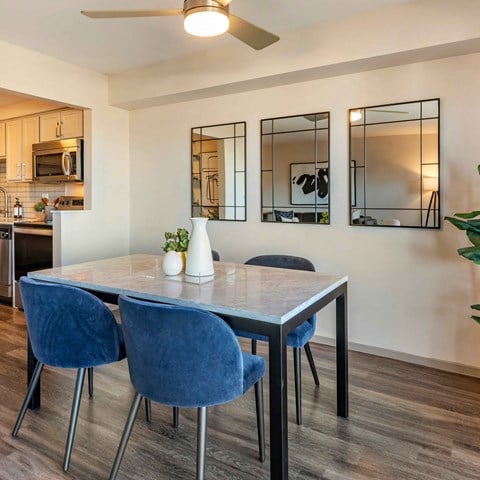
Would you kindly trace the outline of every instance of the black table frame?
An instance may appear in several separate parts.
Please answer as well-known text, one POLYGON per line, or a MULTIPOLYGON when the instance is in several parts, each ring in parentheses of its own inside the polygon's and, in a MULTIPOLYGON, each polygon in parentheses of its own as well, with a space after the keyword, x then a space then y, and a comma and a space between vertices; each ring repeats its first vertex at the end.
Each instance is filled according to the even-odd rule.
MULTIPOLYGON (((288 480, 288 426, 286 339, 287 334, 335 299, 336 303, 336 357, 337 407, 337 415, 348 419, 349 413, 348 371, 348 329, 347 282, 345 282, 283 324, 278 324, 232 316, 222 316, 232 327, 269 336, 269 374, 270 408, 270 479, 275 480, 288 480)), ((33 353, 28 338, 27 368, 28 384, 32 377, 37 361, 33 353)), ((118 296, 98 291, 88 290, 107 303, 118 303, 118 296)), ((40 404, 40 381, 30 404, 30 408, 38 408, 40 404)))

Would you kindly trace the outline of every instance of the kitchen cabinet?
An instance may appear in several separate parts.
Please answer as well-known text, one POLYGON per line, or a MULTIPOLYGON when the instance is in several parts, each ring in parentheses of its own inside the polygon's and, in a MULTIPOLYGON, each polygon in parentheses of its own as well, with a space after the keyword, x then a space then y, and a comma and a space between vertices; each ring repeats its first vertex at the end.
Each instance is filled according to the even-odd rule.
POLYGON ((32 181, 33 177, 32 150, 32 144, 39 142, 39 116, 37 115, 11 120, 6 122, 6 155, 7 159, 6 164, 7 181, 32 181))
POLYGON ((40 115, 40 142, 63 139, 64 138, 74 138, 83 136, 83 111, 75 109, 67 109, 43 114, 40 115))
POLYGON ((6 122, 6 155, 7 159, 6 164, 6 170, 7 180, 21 180, 20 173, 20 169, 22 149, 22 119, 15 119, 6 122))
POLYGON ((5 122, 0 122, 0 157, 5 157, 6 155, 6 128, 5 122))

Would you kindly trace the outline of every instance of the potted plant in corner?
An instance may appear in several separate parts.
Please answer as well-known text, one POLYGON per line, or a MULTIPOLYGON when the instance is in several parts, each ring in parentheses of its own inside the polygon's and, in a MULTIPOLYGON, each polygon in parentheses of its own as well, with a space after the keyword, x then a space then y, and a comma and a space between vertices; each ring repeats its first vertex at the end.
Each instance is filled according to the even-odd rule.
MULTIPOLYGON (((446 216, 445 219, 461 230, 465 230, 468 240, 471 242, 472 246, 464 247, 457 250, 460 255, 476 264, 480 264, 480 217, 480 210, 476 210, 468 213, 455 213, 453 217, 446 216)), ((477 311, 480 311, 480 304, 471 305, 471 308, 477 311)), ((472 315, 472 317, 476 322, 480 324, 480 316, 476 315, 472 315)), ((480 175, 480 164, 476 167, 480 175)))
POLYGON ((186 261, 186 253, 189 243, 189 232, 183 228, 178 228, 176 232, 165 232, 165 242, 163 248, 165 254, 162 265, 163 270, 166 275, 176 275, 182 271, 185 267, 186 261))

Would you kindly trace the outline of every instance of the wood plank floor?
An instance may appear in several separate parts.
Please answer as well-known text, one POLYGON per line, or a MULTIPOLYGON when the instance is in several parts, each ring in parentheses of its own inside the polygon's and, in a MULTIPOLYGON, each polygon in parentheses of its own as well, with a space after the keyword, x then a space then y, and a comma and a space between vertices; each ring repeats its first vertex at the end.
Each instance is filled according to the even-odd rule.
MULTIPOLYGON (((303 391, 304 425, 299 428, 295 423, 292 369, 289 370, 289 403, 290 479, 368 480, 376 479, 455 480, 480 479, 480 380, 354 352, 350 353, 350 417, 347 421, 336 416, 334 349, 324 346, 312 346, 322 385, 315 389, 305 357, 303 364, 303 391)), ((2 356, 0 367, 0 480, 107 479, 133 395, 125 362, 95 369, 95 392, 93 400, 84 392, 70 470, 63 474, 62 463, 74 384, 75 371, 46 368, 42 380, 42 407, 37 412, 28 411, 18 437, 14 439, 10 433, 25 391, 26 373, 26 333, 23 314, 0 305, 0 352, 2 356)), ((120 470, 119 480, 159 479, 189 479, 195 476, 196 412, 182 409, 180 429, 171 428, 171 409, 153 404, 153 422, 149 426, 141 409, 120 470)), ((257 459, 255 411, 253 392, 248 392, 242 399, 210 410, 208 421, 208 444, 206 464, 206 479, 269 479, 269 463, 261 464, 257 459)), ((265 347, 258 352, 265 354, 265 347)))

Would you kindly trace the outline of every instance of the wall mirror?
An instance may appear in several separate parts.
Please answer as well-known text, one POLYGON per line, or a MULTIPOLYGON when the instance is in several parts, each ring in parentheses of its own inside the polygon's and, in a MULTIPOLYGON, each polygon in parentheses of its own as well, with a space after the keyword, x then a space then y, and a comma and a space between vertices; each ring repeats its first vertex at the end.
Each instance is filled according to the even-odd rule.
POLYGON ((246 122, 239 122, 226 124, 192 128, 191 132, 192 152, 192 216, 203 216, 215 220, 246 221, 246 122))
POLYGON ((432 99, 419 101, 350 109, 350 224, 355 225, 432 228, 440 228, 440 175, 439 142, 440 99, 432 99))
POLYGON ((261 164, 262 196, 262 222, 273 222, 328 224, 330 208, 329 147, 329 112, 323 112, 261 120, 261 139, 262 143, 261 164))

